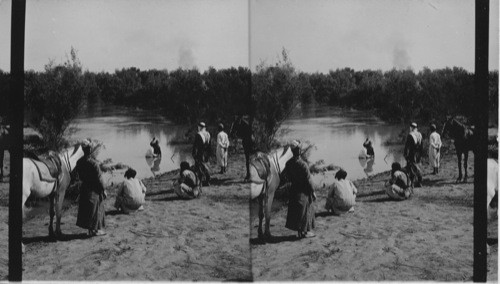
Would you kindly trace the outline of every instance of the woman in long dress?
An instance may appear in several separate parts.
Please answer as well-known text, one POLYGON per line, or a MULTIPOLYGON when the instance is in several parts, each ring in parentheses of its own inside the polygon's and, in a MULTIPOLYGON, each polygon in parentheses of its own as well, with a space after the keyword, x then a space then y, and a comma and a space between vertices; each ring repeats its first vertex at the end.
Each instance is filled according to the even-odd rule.
POLYGON ((80 196, 78 212, 76 225, 82 228, 87 229, 90 236, 101 236, 106 234, 104 230, 105 224, 105 210, 103 201, 106 197, 103 182, 101 178, 102 174, 97 160, 89 152, 89 150, 83 150, 87 152, 84 157, 79 160, 76 167, 79 177, 82 182, 80 189, 80 196))
POLYGON ((315 235, 312 230, 315 226, 315 215, 313 201, 316 199, 311 179, 308 165, 300 156, 300 146, 298 142, 294 141, 292 150, 294 157, 287 162, 285 169, 286 174, 291 183, 286 224, 286 228, 299 232, 297 237, 302 238, 314 237, 315 235))

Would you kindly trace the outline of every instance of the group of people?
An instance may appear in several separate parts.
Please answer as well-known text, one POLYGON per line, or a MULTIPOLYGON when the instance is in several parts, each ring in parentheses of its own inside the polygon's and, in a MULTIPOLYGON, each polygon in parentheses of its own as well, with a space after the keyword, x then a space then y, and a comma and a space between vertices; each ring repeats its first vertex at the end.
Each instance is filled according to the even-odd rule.
MULTIPOLYGON (((286 164, 283 174, 290 182, 288 209, 285 227, 298 233, 298 238, 308 238, 316 236, 313 231, 315 225, 315 214, 314 203, 317 198, 314 189, 314 184, 312 180, 308 164, 301 156, 301 149, 299 141, 293 141, 291 145, 293 156, 286 164)), ((355 200, 357 192, 357 189, 353 183, 347 179, 347 172, 341 168, 336 174, 334 182, 331 184, 324 208, 329 212, 339 215, 354 211, 355 200)))
MULTIPOLYGON (((314 237, 313 229, 315 225, 315 216, 313 203, 316 199, 308 165, 301 157, 300 142, 294 140, 291 145, 293 156, 287 163, 283 173, 291 183, 286 224, 286 228, 297 231, 299 238, 308 237, 314 237)), ((391 177, 386 183, 386 193, 393 200, 407 200, 413 193, 413 186, 418 187, 422 185, 422 175, 420 167, 422 148, 422 136, 418 129, 417 123, 412 122, 410 126, 410 131, 407 137, 404 150, 404 156, 407 162, 406 168, 402 168, 400 164, 396 162, 391 165, 391 177)), ((357 188, 347 177, 347 172, 341 168, 335 175, 335 180, 330 186, 324 207, 329 212, 339 215, 354 211, 357 188)), ((442 143, 435 124, 430 125, 431 132, 429 140, 429 162, 433 168, 432 174, 438 174, 440 163, 440 150, 442 143)), ((367 138, 363 145, 366 150, 366 154, 371 157, 375 155, 371 141, 367 138)))
MULTIPOLYGON (((210 185, 210 180, 209 159, 211 155, 211 134, 206 130, 206 126, 204 122, 201 122, 197 125, 198 131, 195 136, 192 151, 192 156, 195 164, 192 166, 186 161, 181 162, 180 169, 180 176, 174 188, 174 191, 179 197, 189 199, 198 197, 202 192, 201 187, 210 185)), ((227 134, 224 130, 224 125, 219 123, 218 128, 216 154, 217 162, 220 168, 220 174, 224 174, 227 172, 228 158, 229 139, 227 134)))
MULTIPOLYGON (((313 202, 317 199, 308 165, 301 157, 300 141, 293 141, 291 146, 293 157, 287 163, 283 173, 291 183, 289 194, 288 211, 286 221, 286 228, 297 231, 300 238, 314 237, 315 215, 313 202)), ((85 157, 80 160, 77 167, 79 176, 82 181, 77 221, 77 225, 88 230, 88 234, 92 236, 105 235, 104 206, 103 201, 106 197, 99 164, 92 153, 85 153, 85 157)), ((404 155, 407 163, 406 168, 402 168, 400 164, 396 162, 391 165, 391 178, 386 184, 386 192, 390 198, 397 200, 405 200, 413 194, 413 187, 421 186, 422 176, 420 165, 422 149, 422 134, 418 131, 417 124, 413 122, 410 126, 410 131, 405 142, 404 155)), ((211 150, 210 141, 211 137, 204 123, 200 121, 193 146, 192 154, 195 162, 193 167, 186 161, 181 162, 179 176, 173 191, 181 198, 190 199, 198 197, 202 192, 202 185, 209 185, 210 179, 208 160, 211 150)), ((329 212, 339 215, 354 211, 357 188, 347 177, 347 172, 341 168, 335 175, 335 179, 329 190, 324 208, 329 212)), ((146 188, 142 182, 136 178, 136 171, 130 168, 124 174, 125 179, 117 193, 115 204, 117 210, 127 213, 143 210, 145 201, 146 188)), ((216 155, 221 175, 227 171, 227 152, 229 145, 229 140, 223 125, 219 123, 218 128, 216 155)), ((429 141, 429 162, 433 167, 433 174, 437 174, 439 170, 441 141, 440 136, 436 131, 436 126, 432 123, 429 141)), ((373 157, 374 151, 371 142, 368 138, 362 145, 367 149, 367 154, 373 157)), ((161 155, 157 139, 152 139, 151 144, 155 153, 161 155)))
MULTIPOLYGON (((423 150, 422 135, 418 130, 418 126, 414 121, 410 125, 410 131, 407 136, 404 151, 404 155, 406 162, 406 168, 402 168, 400 164, 396 162, 391 165, 391 178, 386 184, 386 192, 392 199, 399 200, 404 200, 410 197, 413 192, 413 187, 421 187, 422 183, 421 158, 423 150)), ((430 127, 431 133, 429 139, 428 157, 429 163, 433 168, 432 174, 438 174, 440 165, 440 151, 442 144, 440 136, 437 132, 437 128, 435 124, 431 124, 430 127)))
MULTIPOLYGON (((81 181, 78 212, 76 225, 88 230, 88 236, 101 236, 106 234, 105 229, 105 214, 104 201, 107 197, 107 195, 102 177, 102 173, 95 153, 93 153, 91 147, 84 147, 84 157, 79 160, 75 169, 81 181)), ((130 167, 124 174, 124 180, 118 188, 114 205, 117 210, 127 214, 144 209, 146 189, 142 181, 136 178, 136 171, 130 167)))

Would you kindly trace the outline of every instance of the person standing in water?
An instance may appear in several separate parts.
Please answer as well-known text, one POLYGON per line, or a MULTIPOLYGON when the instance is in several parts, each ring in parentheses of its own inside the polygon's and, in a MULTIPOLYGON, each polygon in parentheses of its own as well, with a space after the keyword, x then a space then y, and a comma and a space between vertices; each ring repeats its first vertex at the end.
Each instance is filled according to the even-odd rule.
POLYGON ((161 149, 159 145, 159 141, 155 136, 152 141, 151 140, 150 145, 153 149, 153 154, 157 157, 161 157, 161 149))
POLYGON ((366 150, 366 153, 370 158, 375 156, 374 151, 372 144, 372 143, 369 138, 366 138, 365 143, 364 141, 363 146, 366 150))

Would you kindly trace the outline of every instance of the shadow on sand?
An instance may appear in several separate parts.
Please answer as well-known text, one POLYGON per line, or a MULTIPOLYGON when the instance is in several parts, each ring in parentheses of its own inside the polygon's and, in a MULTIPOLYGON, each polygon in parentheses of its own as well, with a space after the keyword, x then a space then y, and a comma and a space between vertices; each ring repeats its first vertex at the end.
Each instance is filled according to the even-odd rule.
POLYGON ((151 193, 146 192, 146 197, 154 196, 159 195, 165 194, 174 193, 174 190, 173 189, 169 189, 167 190, 163 190, 155 192, 151 192, 151 193))
POLYGON ((293 242, 301 240, 300 238, 299 238, 295 235, 290 235, 286 236, 271 236, 270 238, 264 239, 258 238, 254 238, 250 239, 250 244, 255 245, 263 245, 267 243, 268 244, 286 242, 293 242))
POLYGON ((27 237, 23 237, 23 243, 26 244, 42 242, 45 243, 60 241, 70 241, 78 239, 86 239, 91 237, 86 234, 87 233, 80 233, 76 234, 64 234, 57 239, 55 237, 47 236, 27 237))

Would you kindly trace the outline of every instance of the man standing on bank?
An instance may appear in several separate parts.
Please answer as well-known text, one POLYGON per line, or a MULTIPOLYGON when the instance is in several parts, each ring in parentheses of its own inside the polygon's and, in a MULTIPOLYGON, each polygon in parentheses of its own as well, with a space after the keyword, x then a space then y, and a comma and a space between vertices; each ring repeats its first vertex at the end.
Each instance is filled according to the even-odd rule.
POLYGON ((217 136, 217 149, 216 151, 217 161, 221 169, 220 173, 222 174, 226 173, 227 167, 228 153, 229 141, 228 136, 224 131, 224 127, 222 123, 220 123, 218 127, 219 132, 217 136))
POLYGON ((440 162, 440 149, 442 145, 442 143, 439 135, 436 130, 436 126, 435 124, 431 124, 430 128, 431 132, 429 140, 429 152, 428 154, 429 158, 429 162, 433 167, 433 174, 438 174, 439 170, 440 162))
POLYGON ((195 138, 192 151, 192 155, 195 162, 194 167, 196 171, 198 176, 201 180, 204 186, 208 186, 210 181, 210 175, 208 167, 208 160, 211 149, 210 146, 210 133, 206 131, 206 127, 204 122, 200 122, 198 125, 198 132, 195 136, 195 138))
POLYGON ((406 139, 404 151, 404 156, 406 160, 407 164, 407 169, 410 175, 411 180, 414 184, 414 187, 421 187, 422 177, 421 171, 419 165, 421 157, 422 149, 422 134, 418 131, 416 122, 412 122, 410 125, 410 131, 406 139), (415 178, 417 179, 415 182, 415 178))

